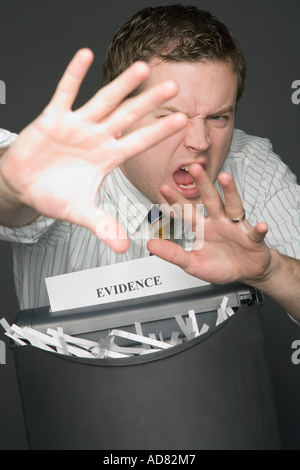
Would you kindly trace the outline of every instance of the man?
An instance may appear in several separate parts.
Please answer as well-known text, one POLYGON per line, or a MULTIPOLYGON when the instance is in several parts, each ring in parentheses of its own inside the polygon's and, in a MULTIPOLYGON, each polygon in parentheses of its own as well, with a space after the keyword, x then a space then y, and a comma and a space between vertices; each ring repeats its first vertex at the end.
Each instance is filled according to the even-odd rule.
MULTIPOLYGON (((300 245, 299 209, 300 191, 292 174, 273 152, 268 140, 251 137, 234 129, 236 103, 242 94, 245 75, 245 61, 242 53, 226 27, 208 13, 195 8, 177 5, 145 9, 135 15, 114 37, 109 48, 104 68, 104 86, 135 62, 141 60, 148 63, 151 73, 125 87, 126 75, 118 78, 114 89, 119 97, 112 102, 112 95, 104 90, 89 103, 74 113, 69 110, 87 66, 75 60, 71 65, 72 71, 59 87, 52 101, 35 123, 28 127, 5 153, 0 164, 2 222, 1 237, 13 242, 17 291, 21 307, 45 304, 47 300, 43 279, 48 276, 149 255, 149 251, 180 266, 189 273, 210 282, 221 283, 241 281, 260 289, 275 299, 296 319, 300 320, 300 296, 298 287, 300 279, 300 245), (194 208, 189 221, 193 232, 198 233, 195 225, 197 204, 203 203, 207 212, 204 224, 204 246, 200 249, 186 250, 179 244, 164 240, 152 240, 146 245, 144 238, 148 224, 146 215, 152 203, 176 205, 194 208), (98 212, 92 202, 103 180, 96 204, 116 208, 121 225, 127 229, 131 243, 109 236, 116 230, 111 217, 98 212), (179 91, 175 96, 174 84, 169 83, 169 96, 161 96, 137 113, 135 100, 144 96, 141 91, 149 93, 167 79, 176 81, 179 91), (144 140, 145 130, 158 125, 167 118, 168 130, 161 128, 153 141, 144 140), (130 209, 140 204, 146 211, 123 211, 119 200, 130 202, 130 209), (110 115, 117 103, 127 95, 131 98, 110 115), (124 145, 132 143, 133 135, 136 143, 130 151, 124 145), (161 132, 169 132, 163 140, 161 132)), ((91 62, 86 50, 84 62, 91 62)))

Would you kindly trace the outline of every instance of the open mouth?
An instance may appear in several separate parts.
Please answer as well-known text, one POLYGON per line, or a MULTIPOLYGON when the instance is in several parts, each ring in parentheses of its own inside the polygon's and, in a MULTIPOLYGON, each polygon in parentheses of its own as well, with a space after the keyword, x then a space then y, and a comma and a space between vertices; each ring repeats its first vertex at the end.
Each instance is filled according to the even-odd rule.
MULTIPOLYGON (((198 195, 199 192, 197 187, 190 173, 189 172, 189 166, 191 165, 183 165, 183 166, 173 173, 173 180, 178 190, 179 190, 187 196, 193 197, 198 195)), ((204 163, 200 165, 205 169, 206 169, 206 165, 204 163)))
POLYGON ((173 177, 175 182, 180 188, 187 189, 191 189, 196 188, 196 186, 189 172, 189 165, 184 165, 178 170, 173 174, 173 177))
MULTIPOLYGON (((175 184, 178 191, 182 193, 185 197, 190 198, 194 198, 199 196, 199 190, 192 177, 189 171, 189 165, 184 165, 173 173, 173 180, 175 184)), ((200 165, 206 170, 206 166, 204 163, 200 165)))
POLYGON ((173 175, 175 183, 181 188, 184 189, 191 189, 196 188, 196 186, 189 172, 189 165, 184 165, 186 166, 183 166, 178 170, 173 175))

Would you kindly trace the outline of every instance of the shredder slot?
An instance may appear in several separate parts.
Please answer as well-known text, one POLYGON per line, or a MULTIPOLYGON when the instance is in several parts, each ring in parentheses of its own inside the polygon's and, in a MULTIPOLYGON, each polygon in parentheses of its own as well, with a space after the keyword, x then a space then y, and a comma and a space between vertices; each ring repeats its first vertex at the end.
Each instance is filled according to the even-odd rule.
POLYGON ((206 323, 210 328, 215 325, 217 312, 224 297, 228 298, 227 305, 234 309, 238 308, 242 305, 262 302, 258 291, 251 287, 239 283, 222 286, 209 285, 198 288, 186 289, 181 291, 116 302, 94 306, 56 312, 51 312, 49 306, 21 311, 17 317, 15 323, 22 327, 29 326, 42 332, 46 332, 48 328, 62 327, 65 333, 76 336, 80 336, 94 340, 104 337, 111 328, 131 329, 135 322, 141 323, 147 332, 158 333, 162 331, 164 335, 170 336, 174 326, 178 331, 178 327, 174 319, 175 315, 187 315, 189 310, 194 310, 196 315, 199 327, 206 323))

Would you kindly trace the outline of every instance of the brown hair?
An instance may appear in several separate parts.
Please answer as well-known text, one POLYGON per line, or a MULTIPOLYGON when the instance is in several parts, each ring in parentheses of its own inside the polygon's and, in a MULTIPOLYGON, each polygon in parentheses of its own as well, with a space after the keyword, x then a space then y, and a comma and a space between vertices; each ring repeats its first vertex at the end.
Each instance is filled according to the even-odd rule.
POLYGON ((172 5, 145 8, 136 13, 113 37, 108 48, 103 68, 103 86, 114 79, 134 62, 140 60, 148 62, 155 57, 167 61, 184 61, 191 62, 226 61, 230 62, 237 77, 237 100, 242 96, 246 71, 246 64, 244 56, 237 42, 233 37, 226 26, 211 14, 194 6, 185 6, 178 4, 172 5))

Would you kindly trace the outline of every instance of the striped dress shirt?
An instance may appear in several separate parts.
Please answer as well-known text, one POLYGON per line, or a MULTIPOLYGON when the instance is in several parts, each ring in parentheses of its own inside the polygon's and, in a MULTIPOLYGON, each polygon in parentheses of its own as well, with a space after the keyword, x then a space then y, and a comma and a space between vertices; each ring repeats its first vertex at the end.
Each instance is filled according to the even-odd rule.
MULTIPOLYGON (((130 248, 123 254, 116 253, 103 242, 84 228, 67 222, 63 222, 41 216, 31 225, 14 229, 0 226, 0 239, 10 241, 13 249, 15 282, 20 308, 36 307, 49 304, 44 278, 56 275, 82 270, 149 256, 146 244, 150 236, 149 225, 147 218, 152 203, 126 179, 118 167, 107 176, 101 187, 98 197, 98 204, 102 205, 115 215, 123 227, 127 228, 128 234, 131 240, 130 248)), ((263 220, 270 226, 266 241, 268 245, 291 257, 300 258, 300 188, 297 184, 296 177, 272 150, 269 140, 248 135, 239 130, 235 130, 229 154, 222 169, 232 174, 242 198, 248 221, 253 225, 263 220)), ((16 137, 0 129, 0 147, 8 144, 16 137)), ((179 243, 187 248, 191 246, 189 234, 179 243)), ((221 191, 216 181, 217 189, 221 191)))

